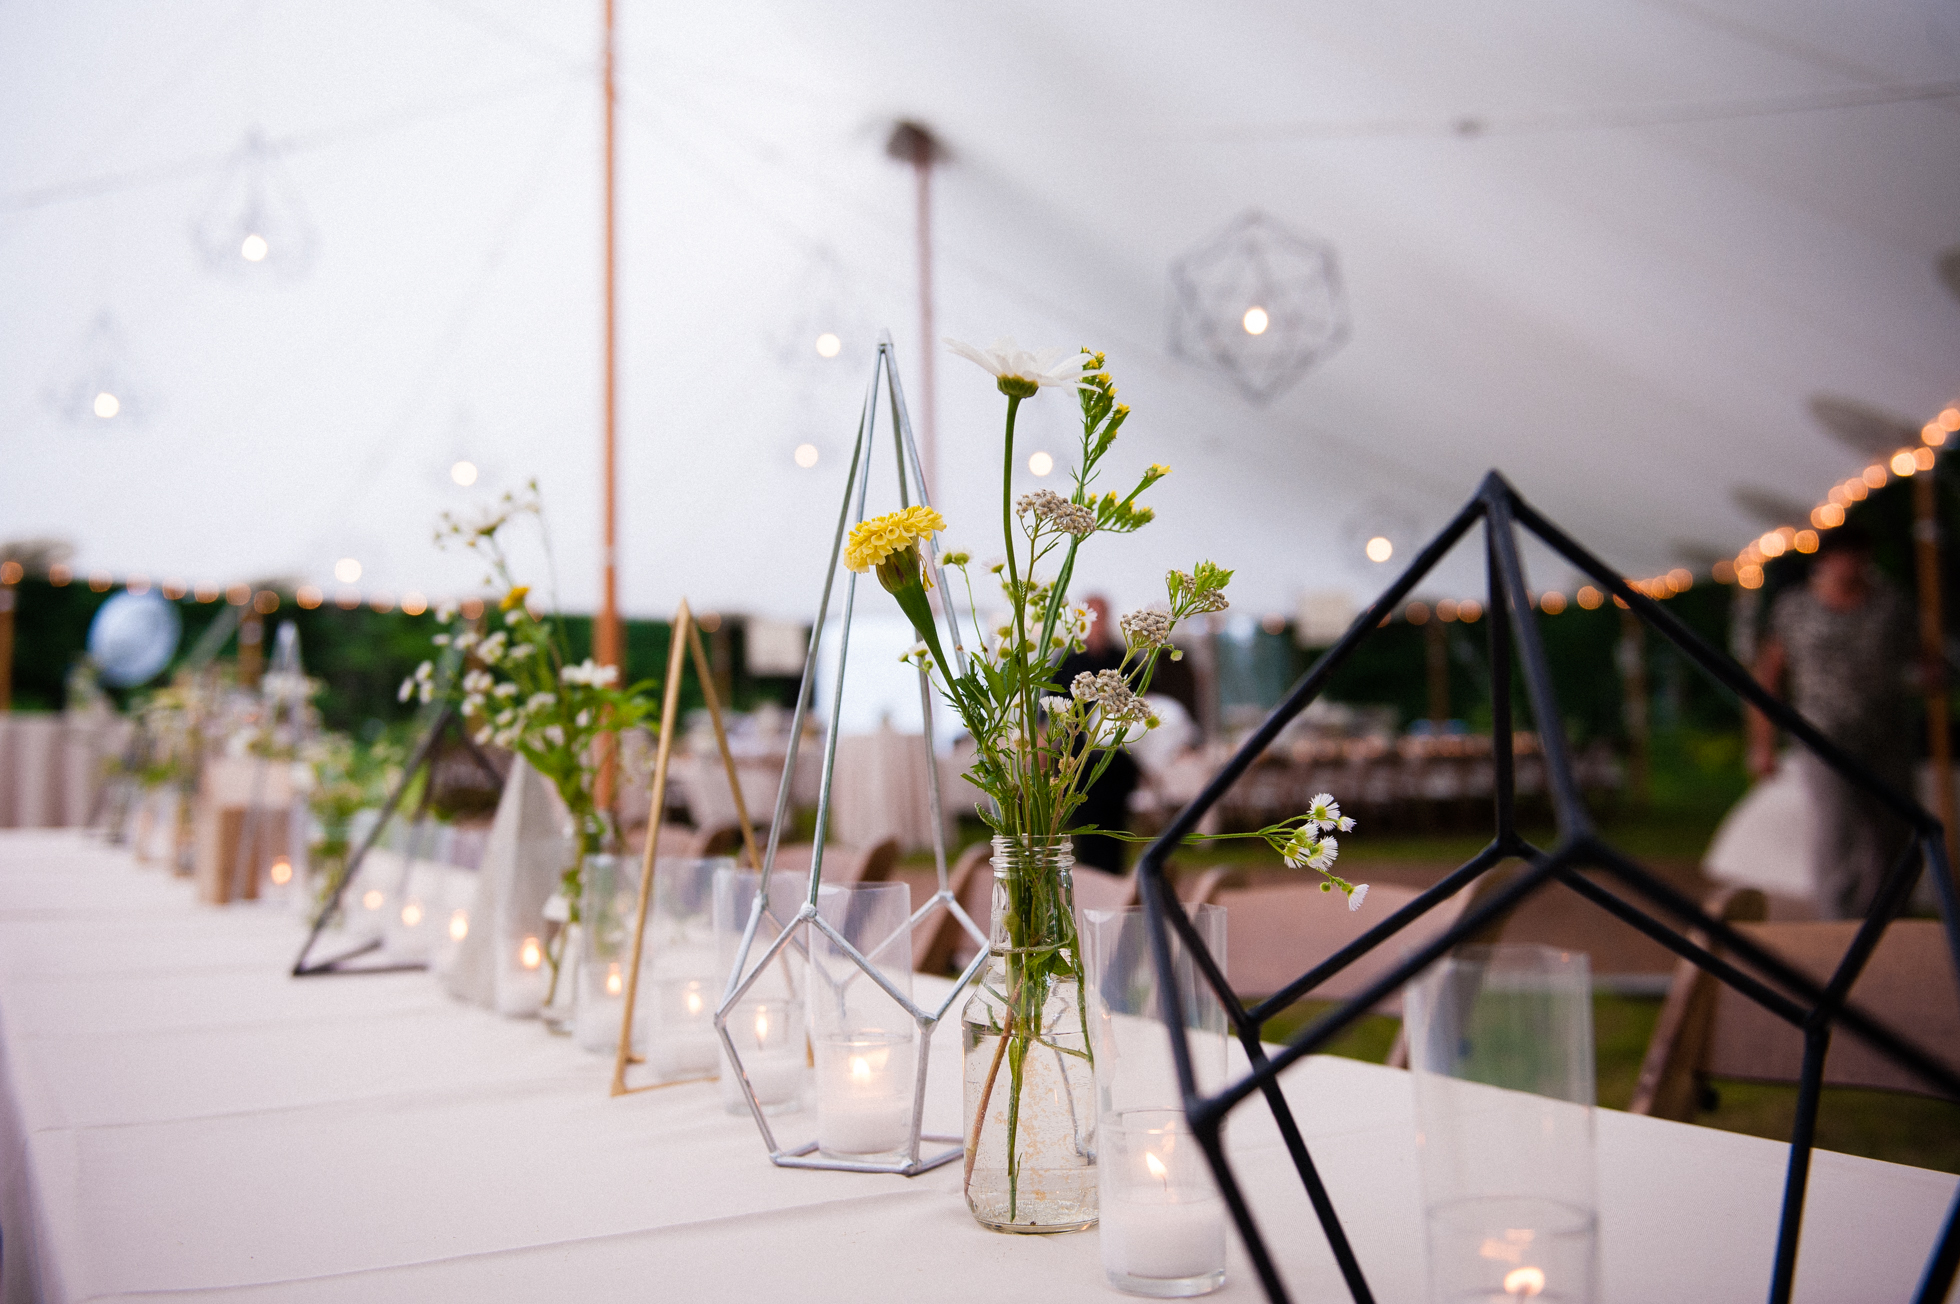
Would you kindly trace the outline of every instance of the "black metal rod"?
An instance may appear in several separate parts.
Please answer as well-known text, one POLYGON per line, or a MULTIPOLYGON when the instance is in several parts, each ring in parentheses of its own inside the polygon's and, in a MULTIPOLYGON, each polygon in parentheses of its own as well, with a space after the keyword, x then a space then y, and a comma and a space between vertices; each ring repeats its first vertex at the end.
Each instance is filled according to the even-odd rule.
POLYGON ((1803 1027, 1811 1011, 1785 997, 1705 948, 1655 920, 1635 906, 1587 879, 1575 868, 1559 873, 1560 882, 1584 898, 1593 902, 1642 933, 1721 980, 1795 1027, 1803 1027))
POLYGON ((1221 1116, 1249 1095, 1261 1078, 1273 1078, 1304 1056, 1313 1052, 1458 944, 1479 932, 1486 925, 1510 910, 1558 870, 1563 861, 1562 851, 1556 850, 1523 875, 1459 918, 1458 922, 1350 1000, 1313 1022, 1286 1046, 1263 1070, 1255 1071, 1199 1105, 1207 1116, 1221 1116))
POLYGON ((1866 918, 1853 937, 1822 995, 1819 1008, 1834 1010, 1843 1005, 1852 986, 1875 950, 1888 926, 1903 907, 1918 875, 1915 863, 1920 857, 1921 839, 1915 838, 1903 850, 1883 880, 1866 918))
POLYGON ((1491 673, 1493 789, 1493 808, 1497 844, 1507 844, 1516 838, 1516 778, 1512 692, 1513 656, 1508 591, 1501 574, 1493 522, 1487 518, 1484 523, 1488 608, 1487 638, 1491 673))
POLYGON ((1820 1104, 1823 1067, 1829 1041, 1829 1025, 1821 1019, 1805 1032, 1805 1046, 1799 1082, 1799 1094, 1789 1153, 1772 1277, 1768 1298, 1770 1304, 1788 1304, 1793 1289, 1797 1255, 1817 1113, 1820 1104))
POLYGON ((1547 658, 1535 625, 1517 544, 1513 513, 1515 494, 1499 474, 1492 470, 1478 492, 1488 511, 1490 545, 1495 553, 1517 645, 1527 696, 1536 725, 1540 748, 1547 761, 1547 773, 1559 833, 1567 840, 1589 835, 1592 825, 1577 786, 1547 658))
POLYGON ((1494 842, 1477 855, 1362 935, 1247 1012, 1247 1019, 1259 1025, 1304 997, 1311 991, 1481 876, 1508 854, 1507 849, 1494 842))
POLYGON ((1898 792, 1823 734, 1787 704, 1769 692, 1751 674, 1732 659, 1709 646, 1704 639, 1653 600, 1635 590, 1596 557, 1522 501, 1514 500, 1517 517, 1547 544, 1604 585, 1712 677, 1765 714, 1777 727, 1799 739, 1810 752, 1893 810, 1920 834, 1941 830, 1938 820, 1908 797, 1898 792))
POLYGON ((1925 1267, 1919 1287, 1914 1297, 1915 1304, 1945 1304, 1960 1266, 1960 1189, 1957 1188, 1941 1237, 1925 1267))
POLYGON ((1290 1299, 1233 1171, 1223 1153, 1222 1136, 1216 1123, 1206 1128, 1193 1122, 1193 1129, 1230 1211, 1255 1270, 1271 1304, 1289 1304, 1290 1299))

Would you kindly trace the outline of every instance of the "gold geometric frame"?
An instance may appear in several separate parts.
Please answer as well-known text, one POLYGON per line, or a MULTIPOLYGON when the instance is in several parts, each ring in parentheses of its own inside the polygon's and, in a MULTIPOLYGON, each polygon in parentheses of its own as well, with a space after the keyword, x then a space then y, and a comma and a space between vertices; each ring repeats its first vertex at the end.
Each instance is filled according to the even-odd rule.
POLYGON ((628 1087, 625 1076, 628 1066, 644 1059, 631 1053, 631 1040, 645 931, 664 811, 670 757, 677 724, 679 690, 689 649, 704 696, 731 793, 744 846, 751 868, 760 869, 761 861, 735 765, 726 739, 722 711, 707 657, 687 600, 683 597, 676 612, 664 689, 648 822, 620 1032, 610 1093, 613 1097, 688 1083, 715 1080, 711 1074, 628 1087))

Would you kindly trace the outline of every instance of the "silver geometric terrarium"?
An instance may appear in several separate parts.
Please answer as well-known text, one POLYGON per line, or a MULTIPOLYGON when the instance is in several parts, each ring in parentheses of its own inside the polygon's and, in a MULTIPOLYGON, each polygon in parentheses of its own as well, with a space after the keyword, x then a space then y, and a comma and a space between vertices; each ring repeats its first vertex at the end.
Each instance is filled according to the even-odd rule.
MULTIPOLYGON (((933 751, 933 693, 926 670, 919 671, 937 888, 908 919, 902 908, 891 922, 897 927, 853 930, 851 918, 825 906, 841 894, 825 895, 822 874, 858 573, 847 571, 841 619, 834 633, 839 645, 824 744, 814 837, 805 891, 797 911, 785 919, 769 918, 770 882, 789 808, 803 723, 810 707, 832 595, 847 528, 864 519, 874 459, 881 384, 889 403, 900 505, 930 504, 888 332, 880 332, 851 465, 789 733, 788 753, 757 889, 715 1025, 773 1162, 779 1166, 917 1175, 961 1157, 965 1138, 921 1134, 929 1054, 934 1030, 987 962, 989 938, 961 908, 949 885, 939 774, 933 751), (788 1150, 778 1142, 743 1048, 749 1028, 736 1017, 748 995, 787 951, 807 958, 813 1041, 823 1042, 817 1006, 829 1001, 841 1009, 876 1005, 909 1045, 886 1063, 874 1051, 838 1057, 850 1075, 888 1072, 904 1093, 889 1124, 893 1141, 871 1158, 850 1158, 850 1147, 819 1149, 824 1133, 825 1049, 817 1044, 819 1140, 788 1150), (948 911, 977 945, 977 955, 941 1001, 926 1009, 899 985, 911 970, 910 935, 948 911)), ((925 541, 924 561, 940 593, 948 592, 935 540, 925 541)), ((946 637, 964 674, 966 656, 949 613, 946 637)))
POLYGON ((1294 233, 1261 212, 1250 209, 1209 240, 1173 262, 1170 269, 1169 344, 1173 355, 1219 371, 1250 400, 1263 404, 1291 385, 1347 341, 1349 317, 1335 249, 1326 241, 1294 233))

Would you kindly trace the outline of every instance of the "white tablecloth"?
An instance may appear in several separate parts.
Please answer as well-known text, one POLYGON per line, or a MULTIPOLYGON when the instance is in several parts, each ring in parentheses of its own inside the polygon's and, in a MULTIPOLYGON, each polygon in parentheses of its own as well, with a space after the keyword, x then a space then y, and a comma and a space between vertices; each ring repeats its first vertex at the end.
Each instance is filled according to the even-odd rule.
MULTIPOLYGON (((268 907, 197 908, 186 885, 68 832, 0 834, 0 1264, 5 1300, 131 1300, 158 1295, 233 1300, 834 1300, 840 1303, 1105 1297, 1096 1234, 1033 1239, 983 1233, 963 1209, 956 1164, 918 1179, 773 1169, 749 1120, 724 1113, 713 1083, 608 1099, 609 1064, 525 1024, 452 1003, 425 974, 293 980, 285 977, 299 938, 291 915, 268 907)), ((1605 1299, 1759 1301, 1765 1293, 1785 1152, 1775 1143, 1602 1111, 1599 1126, 1605 1299)), ((1314 1152, 1381 1300, 1420 1299, 1422 1270, 1407 1075, 1350 1061, 1315 1057, 1289 1080, 1314 1152)), ((1820 1301, 1905 1299, 1955 1188, 1944 1175, 1820 1152, 1800 1264, 1798 1299, 1820 1301)), ((1231 1125, 1243 1175, 1301 1302, 1346 1298, 1271 1125, 1249 1110, 1231 1125)), ((958 1094, 956 1041, 937 1044, 928 1125, 953 1127, 958 1094)), ((1258 1286, 1235 1245, 1225 1299, 1256 1300, 1258 1286)))

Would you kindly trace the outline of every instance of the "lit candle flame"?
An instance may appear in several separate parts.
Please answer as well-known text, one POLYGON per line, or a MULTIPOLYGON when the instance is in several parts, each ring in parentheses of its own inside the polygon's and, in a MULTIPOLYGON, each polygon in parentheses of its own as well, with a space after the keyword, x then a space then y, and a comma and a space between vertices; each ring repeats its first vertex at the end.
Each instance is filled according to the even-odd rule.
POLYGON ((269 870, 269 877, 273 884, 283 886, 291 880, 293 872, 290 862, 283 857, 273 862, 269 870))
POLYGON ((849 1074, 851 1082, 855 1085, 868 1085, 871 1080, 871 1068, 867 1059, 862 1056, 850 1056, 849 1061, 849 1074))
POLYGON ((623 978, 618 964, 614 963, 609 966, 604 988, 609 996, 619 996, 623 990, 623 978))
POLYGON ((385 902, 385 895, 379 888, 369 888, 362 897, 362 903, 365 908, 372 911, 379 910, 385 902))
POLYGON ((698 1016, 703 1008, 703 1002, 699 982, 689 984, 684 994, 684 1005, 688 1016, 698 1016))
POLYGON ((535 970, 541 965, 543 957, 541 947, 537 937, 526 937, 521 944, 520 955, 520 962, 524 968, 535 970))
POLYGON ((467 910, 459 908, 453 912, 449 925, 449 934, 452 941, 460 942, 466 938, 469 927, 468 914, 467 910))
POLYGON ((419 926, 425 914, 419 902, 410 901, 404 905, 401 911, 401 920, 404 925, 411 928, 419 926))
POLYGON ((1519 1298, 1535 1297, 1543 1291, 1546 1283, 1545 1273, 1539 1268, 1534 1266, 1523 1266, 1510 1271, 1503 1280, 1503 1287, 1506 1293, 1519 1298))
POLYGON ((764 1046, 768 1038, 770 1025, 767 1007, 757 1009, 755 1020, 755 1036, 758 1047, 764 1046))

